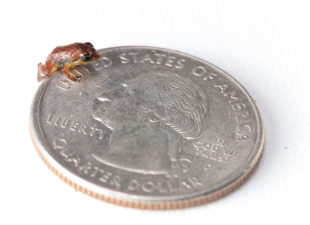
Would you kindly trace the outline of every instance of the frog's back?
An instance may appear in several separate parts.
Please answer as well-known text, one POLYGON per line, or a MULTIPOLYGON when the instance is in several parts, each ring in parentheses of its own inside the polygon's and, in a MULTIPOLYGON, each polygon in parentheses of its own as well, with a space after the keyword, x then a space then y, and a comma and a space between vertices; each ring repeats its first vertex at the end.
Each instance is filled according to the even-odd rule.
POLYGON ((53 64, 57 65, 57 66, 62 68, 63 67, 67 64, 75 60, 78 56, 78 48, 77 44, 71 44, 73 45, 60 46, 56 47, 50 54, 48 58, 49 60, 53 62, 53 64))
POLYGON ((51 54, 58 54, 71 52, 78 51, 80 48, 80 43, 74 43, 72 44, 63 46, 59 46, 54 49, 51 54))

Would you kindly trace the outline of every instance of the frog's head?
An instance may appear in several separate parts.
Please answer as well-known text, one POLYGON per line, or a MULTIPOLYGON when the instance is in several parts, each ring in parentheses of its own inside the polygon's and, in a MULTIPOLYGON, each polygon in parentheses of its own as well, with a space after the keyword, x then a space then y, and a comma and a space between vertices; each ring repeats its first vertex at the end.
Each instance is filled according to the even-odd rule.
POLYGON ((80 59, 85 63, 88 63, 93 61, 99 58, 100 56, 99 54, 90 42, 86 42, 82 44, 81 49, 82 51, 80 55, 80 59))

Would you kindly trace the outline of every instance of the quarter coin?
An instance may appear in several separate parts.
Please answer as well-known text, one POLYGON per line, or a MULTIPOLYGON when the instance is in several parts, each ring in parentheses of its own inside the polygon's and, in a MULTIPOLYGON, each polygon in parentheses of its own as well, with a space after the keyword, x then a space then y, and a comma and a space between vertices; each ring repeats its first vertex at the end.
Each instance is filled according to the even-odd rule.
POLYGON ((243 87, 226 72, 203 60, 181 52, 155 47, 137 47, 133 46, 108 48, 99 50, 101 57, 90 64, 74 68, 71 72, 82 77, 79 82, 71 81, 60 72, 42 83, 34 98, 31 110, 30 121, 31 136, 36 149, 42 159, 53 172, 64 181, 76 189, 90 196, 112 203, 124 206, 147 209, 173 209, 199 205, 220 198, 235 189, 247 179, 257 164, 262 153, 264 138, 262 120, 254 101, 243 87))

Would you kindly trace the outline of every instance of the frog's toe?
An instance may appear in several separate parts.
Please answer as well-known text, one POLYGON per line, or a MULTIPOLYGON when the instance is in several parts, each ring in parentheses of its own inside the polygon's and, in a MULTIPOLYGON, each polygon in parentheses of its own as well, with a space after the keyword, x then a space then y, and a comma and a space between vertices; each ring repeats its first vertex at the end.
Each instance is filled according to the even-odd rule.
POLYGON ((76 77, 76 81, 79 82, 80 82, 82 77, 80 76, 78 77, 76 77))

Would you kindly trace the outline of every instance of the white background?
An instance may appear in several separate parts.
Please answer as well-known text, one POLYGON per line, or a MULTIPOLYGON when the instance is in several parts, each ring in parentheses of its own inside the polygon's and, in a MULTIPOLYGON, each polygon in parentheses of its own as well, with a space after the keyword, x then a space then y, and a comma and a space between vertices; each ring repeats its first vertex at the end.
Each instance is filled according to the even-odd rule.
POLYGON ((309 85, 310 37, 309 33, 310 9, 307 1, 215 1, 168 1, 115 1, 29 1, 2 1, 0 7, 0 41, 1 78, 0 87, 1 104, 0 119, 1 144, 0 165, 0 224, 177 224, 261 224, 265 223, 288 224, 309 224, 310 156, 310 96, 309 85), (75 191, 55 176, 43 163, 38 156, 31 142, 28 130, 28 119, 31 100, 39 84, 36 80, 37 62, 44 62, 49 52, 56 46, 85 41, 90 41, 98 48, 125 45, 143 45, 163 47, 182 51, 204 59, 222 68, 243 84, 257 102, 264 120, 266 132, 266 145, 260 165, 250 180, 228 196, 209 204, 189 209, 168 211, 146 211, 121 207, 102 202, 75 191))

